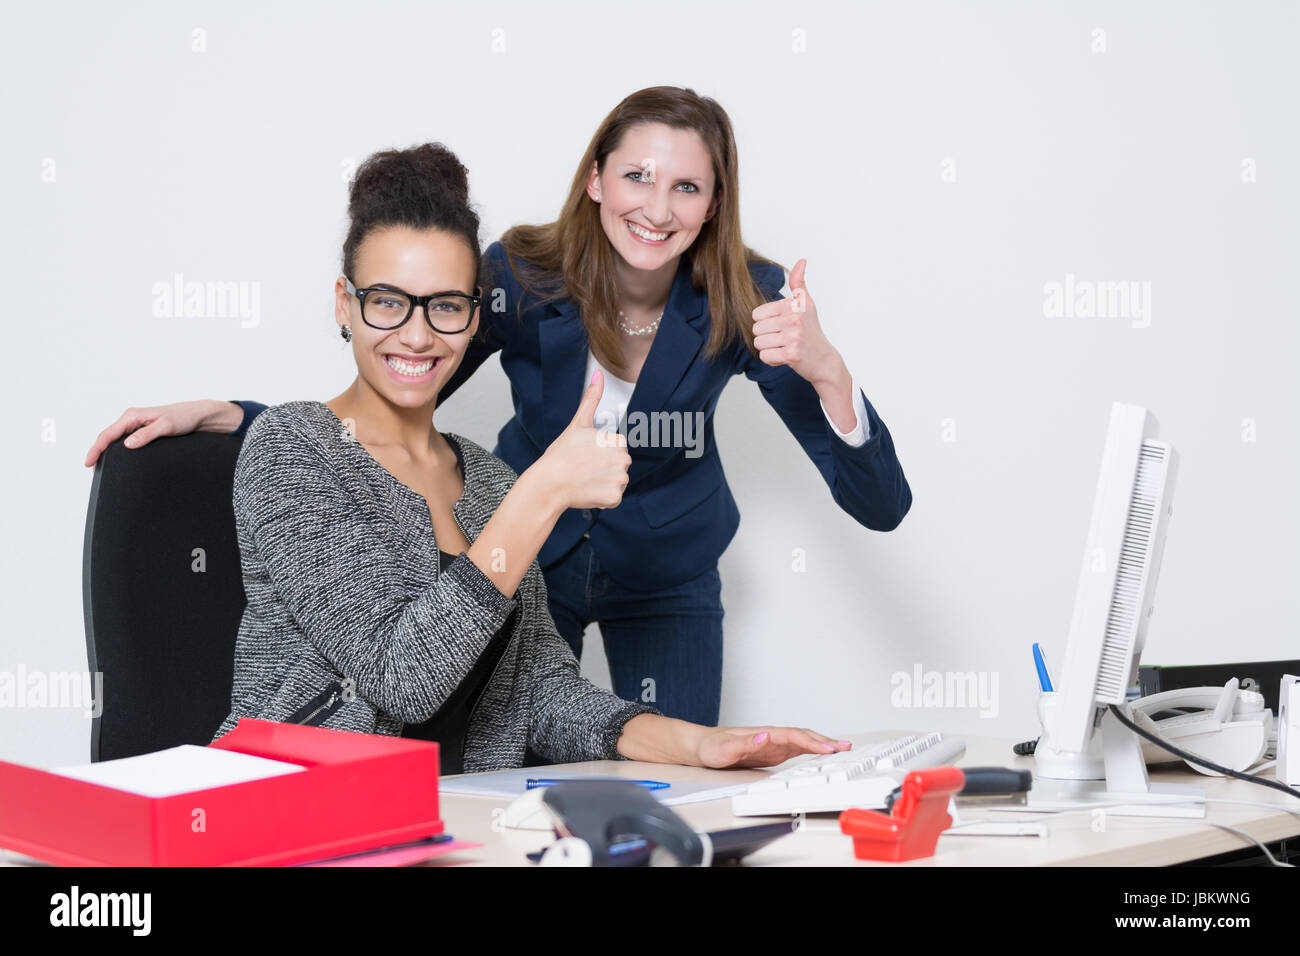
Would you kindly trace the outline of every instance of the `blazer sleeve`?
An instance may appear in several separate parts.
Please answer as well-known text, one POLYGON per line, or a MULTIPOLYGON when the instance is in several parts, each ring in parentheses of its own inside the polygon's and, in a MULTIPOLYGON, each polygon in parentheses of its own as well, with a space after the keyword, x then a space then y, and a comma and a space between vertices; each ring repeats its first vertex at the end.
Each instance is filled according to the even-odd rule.
POLYGON ((518 293, 504 248, 499 241, 491 244, 483 255, 483 298, 479 310, 479 325, 460 364, 438 394, 439 405, 449 397, 490 357, 505 346, 515 325, 515 305, 518 293))
POLYGON ((254 420, 260 413, 266 410, 267 406, 254 401, 238 400, 233 400, 233 403, 239 405, 243 411, 243 417, 239 426, 232 434, 243 439, 254 420))
MULTIPOLYGON (((864 527, 882 532, 895 530, 911 507, 912 496, 889 431, 864 393, 858 389, 867 416, 865 426, 869 439, 856 448, 839 437, 825 414, 815 388, 788 366, 770 366, 739 344, 739 371, 758 384, 763 398, 772 407, 820 472, 837 504, 864 527)), ((758 281, 768 301, 783 298, 779 291, 785 280, 782 269, 768 265, 758 281)))
POLYGON ((601 759, 625 759, 618 753, 617 743, 626 722, 641 713, 661 713, 655 707, 625 700, 581 677, 580 665, 569 646, 559 635, 549 612, 546 588, 542 575, 535 574, 537 583, 531 597, 537 618, 531 687, 532 698, 529 726, 529 748, 556 764, 601 759))
POLYGON ((255 591, 267 583, 314 647, 340 674, 355 681, 357 693, 383 712, 408 723, 427 721, 463 680, 517 602, 504 596, 463 552, 427 589, 412 593, 393 571, 410 557, 392 551, 384 541, 383 528, 344 487, 320 438, 294 416, 273 411, 260 415, 246 437, 236 464, 233 496, 241 548, 254 553, 244 555, 246 576, 264 567, 267 581, 249 582, 255 591))

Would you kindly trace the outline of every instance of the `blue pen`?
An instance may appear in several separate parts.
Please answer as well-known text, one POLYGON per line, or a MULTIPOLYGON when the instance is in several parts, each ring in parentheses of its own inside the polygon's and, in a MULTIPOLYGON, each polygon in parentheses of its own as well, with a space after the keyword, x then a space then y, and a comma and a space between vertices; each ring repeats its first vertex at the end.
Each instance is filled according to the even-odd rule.
POLYGON ((649 790, 657 790, 669 788, 670 783, 647 780, 623 780, 623 778, 573 778, 569 780, 557 779, 531 779, 526 780, 526 789, 532 789, 557 785, 574 780, 590 779, 608 780, 632 783, 649 790))
POLYGON ((1041 688, 1044 693, 1048 693, 1053 692, 1053 687, 1048 670, 1044 654, 1039 644, 1035 642, 1032 646, 1034 659, 1038 674, 1041 688))

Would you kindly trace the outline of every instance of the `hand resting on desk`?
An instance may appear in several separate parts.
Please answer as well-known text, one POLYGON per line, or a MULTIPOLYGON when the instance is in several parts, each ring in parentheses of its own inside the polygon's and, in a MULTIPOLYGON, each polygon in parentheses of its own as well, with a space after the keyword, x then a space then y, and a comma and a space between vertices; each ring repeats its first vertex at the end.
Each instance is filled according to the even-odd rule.
POLYGON ((627 759, 715 768, 745 768, 773 766, 802 753, 826 754, 850 749, 850 742, 831 738, 805 728, 775 727, 708 727, 654 714, 640 714, 627 721, 618 742, 618 752, 627 759))

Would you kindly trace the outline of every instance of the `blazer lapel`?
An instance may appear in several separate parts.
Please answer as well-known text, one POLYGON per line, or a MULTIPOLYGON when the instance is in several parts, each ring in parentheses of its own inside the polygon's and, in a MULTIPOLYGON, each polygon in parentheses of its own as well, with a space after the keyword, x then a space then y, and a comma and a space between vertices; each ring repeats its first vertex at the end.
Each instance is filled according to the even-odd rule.
POLYGON ((707 324, 704 308, 706 297, 691 286, 691 263, 688 256, 682 255, 668 303, 629 402, 628 415, 636 411, 646 415, 666 409, 670 397, 706 340, 707 324))
POLYGON ((544 433, 543 449, 555 440, 574 417, 586 385, 583 379, 586 367, 588 342, 576 302, 570 298, 549 305, 547 316, 539 323, 538 329, 542 376, 542 422, 544 433))
MULTIPOLYGON (((706 340, 708 329, 708 317, 705 310, 706 296, 691 285, 691 261, 685 254, 681 259, 665 311, 629 402, 628 415, 638 411, 645 415, 664 410, 670 397, 706 340)), ((584 379, 589 345, 577 303, 570 298, 549 304, 548 314, 539 324, 539 343, 542 371, 543 424, 546 444, 552 442, 571 421, 588 383, 584 379)), ((673 450, 649 448, 648 452, 656 457, 667 457, 673 450)))

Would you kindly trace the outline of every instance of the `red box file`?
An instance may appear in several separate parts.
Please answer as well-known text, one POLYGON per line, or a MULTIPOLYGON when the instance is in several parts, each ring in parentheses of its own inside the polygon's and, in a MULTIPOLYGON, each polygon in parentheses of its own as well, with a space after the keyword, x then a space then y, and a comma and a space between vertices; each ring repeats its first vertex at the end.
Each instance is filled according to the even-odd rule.
POLYGON ((243 718, 232 731, 207 746, 303 765, 306 771, 164 797, 148 797, 0 760, 0 846, 59 865, 162 866, 278 865, 307 862, 443 833, 438 806, 438 745, 434 742, 243 718))

